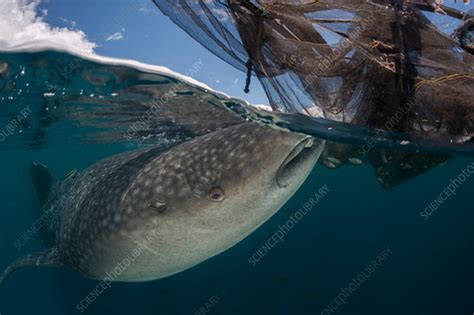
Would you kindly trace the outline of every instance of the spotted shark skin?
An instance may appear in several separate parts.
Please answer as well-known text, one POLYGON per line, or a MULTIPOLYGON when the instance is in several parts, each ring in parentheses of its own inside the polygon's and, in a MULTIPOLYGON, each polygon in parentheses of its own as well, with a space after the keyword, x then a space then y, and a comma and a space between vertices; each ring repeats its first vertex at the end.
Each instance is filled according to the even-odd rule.
POLYGON ((168 276, 189 268, 234 246, 276 213, 301 185, 314 167, 324 147, 324 141, 251 122, 243 123, 204 135, 166 150, 154 148, 121 154, 99 162, 81 172, 74 173, 55 188, 55 197, 44 207, 48 209, 55 207, 59 209, 50 227, 56 235, 55 245, 40 253, 21 257, 7 268, 0 283, 15 270, 29 266, 64 266, 74 270, 89 278, 102 279, 122 260, 147 239, 147 245, 141 247, 140 255, 114 280, 130 282, 154 280, 168 276))

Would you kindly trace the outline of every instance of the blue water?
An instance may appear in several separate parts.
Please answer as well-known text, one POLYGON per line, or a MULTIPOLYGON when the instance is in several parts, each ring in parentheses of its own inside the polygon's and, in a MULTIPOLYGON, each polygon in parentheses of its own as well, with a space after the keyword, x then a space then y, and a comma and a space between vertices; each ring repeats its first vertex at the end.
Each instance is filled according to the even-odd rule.
MULTIPOLYGON (((170 277, 146 283, 115 283, 87 304, 86 314, 385 314, 472 314, 474 310, 474 208, 472 204, 474 176, 468 177, 426 220, 420 213, 465 169, 474 162, 469 144, 411 142, 409 146, 395 146, 401 135, 372 134, 365 130, 351 127, 351 135, 340 126, 331 124, 333 132, 328 134, 326 125, 311 124, 294 118, 286 120, 289 128, 301 130, 334 141, 346 141, 376 137, 379 146, 399 150, 437 151, 450 157, 447 161, 390 189, 384 189, 377 180, 374 169, 365 159, 362 165, 347 164, 331 170, 319 162, 303 186, 279 212, 254 233, 231 249, 195 267, 170 277), (309 198, 325 185, 330 191, 296 225, 253 266, 249 260, 309 198), (334 301, 365 269, 388 248, 390 253, 345 299, 345 304, 336 307, 334 301)), ((136 70, 84 62, 71 73, 57 75, 71 60, 71 55, 50 53, 28 55, 14 54, 0 56, 9 62, 11 73, 0 78, 0 104, 1 126, 5 126, 28 104, 33 113, 0 144, 1 190, 0 266, 5 267, 17 257, 44 248, 39 235, 35 235, 19 250, 14 243, 36 221, 27 169, 32 162, 41 161, 57 176, 61 177, 73 169, 82 169, 105 157, 146 145, 169 146, 233 122, 231 116, 221 115, 221 121, 190 115, 185 107, 173 122, 165 111, 144 125, 130 139, 125 136, 130 126, 146 113, 148 100, 143 91, 131 90, 133 86, 153 85, 163 88, 178 81, 165 76, 151 75, 145 77, 136 70), (64 89, 68 93, 43 96, 48 92, 64 89), (30 92, 17 92, 28 83, 30 92), (112 101, 111 92, 121 94, 112 101), (25 74, 21 75, 20 65, 25 67, 25 74), (17 74, 14 85, 9 84, 17 74)), ((81 314, 78 305, 99 283, 67 269, 32 268, 18 271, 0 287, 0 314, 81 314)), ((243 105, 234 100, 185 84, 179 88, 190 92, 167 103, 171 109, 183 102, 183 98, 205 99, 203 110, 217 106, 234 108, 243 105)), ((239 114, 254 117, 241 109, 239 114)))

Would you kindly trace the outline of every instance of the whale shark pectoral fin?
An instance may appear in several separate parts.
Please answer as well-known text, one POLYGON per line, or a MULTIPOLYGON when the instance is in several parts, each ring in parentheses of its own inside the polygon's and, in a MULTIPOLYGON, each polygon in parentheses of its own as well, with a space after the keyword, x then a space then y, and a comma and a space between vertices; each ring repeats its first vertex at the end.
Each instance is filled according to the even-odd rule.
POLYGON ((56 213, 52 209, 51 205, 47 205, 51 201, 53 186, 57 181, 46 166, 40 163, 33 163, 30 167, 30 176, 35 196, 33 199, 33 203, 35 207, 35 213, 37 221, 41 222, 40 234, 44 244, 47 246, 52 246, 55 244, 56 234, 50 227, 51 218, 52 220, 56 213))
POLYGON ((46 202, 51 192, 51 190, 55 180, 52 174, 51 174, 46 166, 40 163, 33 163, 30 167, 30 176, 38 201, 40 210, 46 202))
POLYGON ((37 253, 31 254, 26 255, 19 258, 9 265, 5 270, 3 274, 0 278, 0 285, 14 272, 20 269, 27 268, 25 267, 42 266, 60 267, 64 266, 57 247, 53 247, 46 250, 37 253))

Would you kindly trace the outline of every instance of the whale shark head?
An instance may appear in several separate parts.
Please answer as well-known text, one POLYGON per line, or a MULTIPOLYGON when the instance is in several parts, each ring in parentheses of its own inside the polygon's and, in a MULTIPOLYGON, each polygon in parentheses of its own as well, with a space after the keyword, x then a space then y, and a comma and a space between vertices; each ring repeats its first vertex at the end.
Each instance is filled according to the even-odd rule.
POLYGON ((21 257, 7 267, 0 279, 0 284, 16 270, 30 266, 65 266, 76 270, 86 276, 107 281, 146 281, 162 278, 186 269, 222 252, 236 244, 269 219, 296 191, 312 170, 323 150, 324 142, 307 136, 249 122, 245 122, 194 139, 176 146, 166 151, 158 148, 121 154, 97 163, 75 176, 74 184, 63 183, 68 187, 61 198, 63 208, 58 223, 58 230, 54 246, 41 252, 21 257))
POLYGON ((165 277, 195 265, 223 251, 239 242, 266 221, 293 195, 309 174, 320 156, 324 143, 319 140, 303 135, 247 122, 209 134, 179 145, 155 157, 139 168, 125 191, 119 195, 120 207, 111 212, 108 222, 113 222, 115 228, 99 235, 92 246, 93 254, 89 256, 87 263, 79 268, 82 273, 94 278, 102 278, 110 273, 123 260, 129 261, 123 271, 115 275, 113 280, 124 281, 144 281, 165 277))

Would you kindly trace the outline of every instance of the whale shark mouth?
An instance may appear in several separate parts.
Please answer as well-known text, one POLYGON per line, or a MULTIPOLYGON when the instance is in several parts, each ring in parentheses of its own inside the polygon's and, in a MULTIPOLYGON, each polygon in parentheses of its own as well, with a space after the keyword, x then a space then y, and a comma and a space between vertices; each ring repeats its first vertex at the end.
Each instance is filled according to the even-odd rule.
POLYGON ((280 188, 284 188, 289 185, 293 177, 295 177, 297 172, 299 172, 300 166, 306 162, 310 158, 314 158, 314 153, 316 149, 317 145, 314 144, 313 138, 308 136, 303 139, 297 143, 285 159, 279 169, 277 173, 277 183, 280 188))

